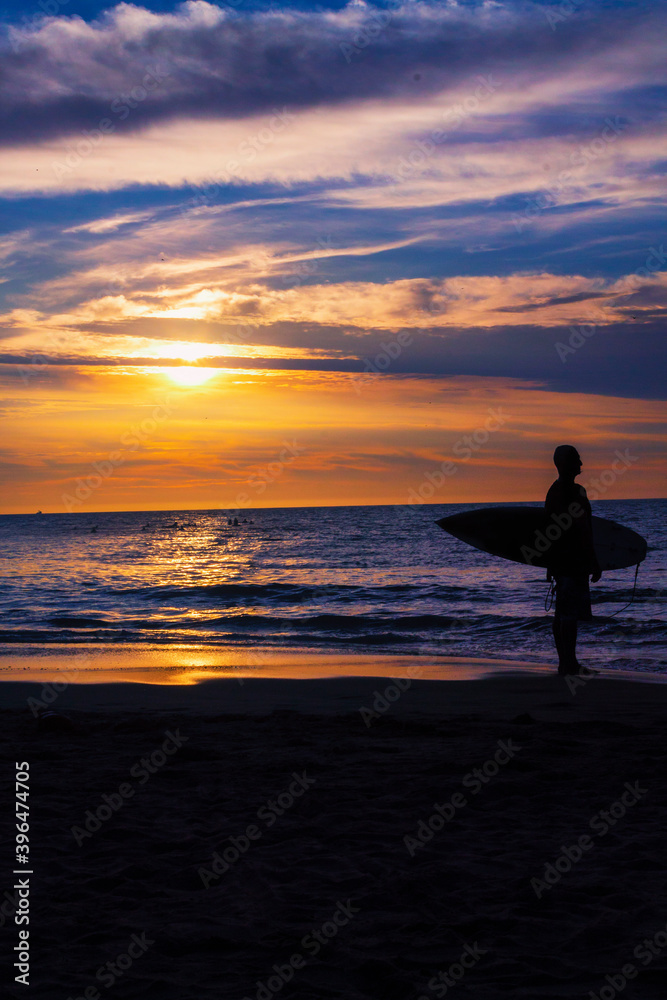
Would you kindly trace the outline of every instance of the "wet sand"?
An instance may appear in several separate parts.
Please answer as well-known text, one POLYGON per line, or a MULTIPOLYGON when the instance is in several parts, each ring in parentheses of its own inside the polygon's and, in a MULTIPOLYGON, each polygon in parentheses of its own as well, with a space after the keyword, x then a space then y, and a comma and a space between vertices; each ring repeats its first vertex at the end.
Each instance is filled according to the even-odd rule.
POLYGON ((64 681, 68 683, 129 683, 186 686, 214 679, 285 678, 306 680, 331 677, 400 676, 437 680, 464 680, 517 670, 551 673, 554 668, 525 661, 463 656, 404 654, 334 653, 302 648, 223 646, 171 646, 113 645, 102 646, 52 644, 38 648, 23 645, 5 646, 0 653, 0 681, 64 681))

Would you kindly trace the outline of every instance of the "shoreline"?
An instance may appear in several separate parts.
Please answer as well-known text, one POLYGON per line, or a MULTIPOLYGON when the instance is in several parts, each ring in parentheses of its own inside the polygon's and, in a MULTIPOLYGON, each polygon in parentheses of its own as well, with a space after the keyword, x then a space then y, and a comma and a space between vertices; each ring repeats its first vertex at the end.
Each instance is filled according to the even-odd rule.
MULTIPOLYGON (((83 645, 40 647, 7 646, 0 651, 0 692, 12 683, 83 685, 142 685, 186 689, 214 680, 232 679, 239 685, 253 679, 307 681, 336 678, 399 678, 428 681, 471 681, 517 673, 546 678, 556 675, 556 664, 528 660, 468 656, 341 652, 326 652, 305 647, 173 646, 149 647, 129 644, 120 646, 83 645)), ((626 680, 638 683, 667 684, 667 675, 647 671, 610 668, 598 675, 598 679, 626 680)))
POLYGON ((305 647, 182 646, 78 645, 34 648, 17 646, 0 651, 0 682, 20 681, 81 683, 88 684, 112 683, 147 684, 186 687, 214 679, 230 678, 238 681, 261 677, 306 680, 340 677, 399 677, 439 680, 473 679, 492 673, 513 670, 548 672, 552 669, 549 665, 518 659, 418 654, 331 652, 305 647))

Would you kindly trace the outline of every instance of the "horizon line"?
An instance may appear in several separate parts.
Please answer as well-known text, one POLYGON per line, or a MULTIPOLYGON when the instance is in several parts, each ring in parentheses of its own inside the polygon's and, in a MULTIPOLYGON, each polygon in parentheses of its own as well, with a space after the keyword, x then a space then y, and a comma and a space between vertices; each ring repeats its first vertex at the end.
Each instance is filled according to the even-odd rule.
MULTIPOLYGON (((415 508, 478 504, 492 505, 529 504, 544 504, 544 499, 483 501, 485 500, 437 502, 426 502, 422 504, 389 502, 368 504, 327 504, 287 505, 268 507, 246 507, 243 513, 267 510, 290 510, 365 507, 398 507, 415 508)), ((214 507, 192 507, 188 508, 151 508, 107 510, 72 511, 29 511, 8 513, 0 512, 0 517, 49 516, 70 516, 128 513, 158 514, 163 513, 196 512, 218 512, 227 514, 227 511, 238 510, 238 508, 214 507)), ((647 501, 667 500, 667 497, 645 497, 613 498, 597 500, 592 503, 647 501)))

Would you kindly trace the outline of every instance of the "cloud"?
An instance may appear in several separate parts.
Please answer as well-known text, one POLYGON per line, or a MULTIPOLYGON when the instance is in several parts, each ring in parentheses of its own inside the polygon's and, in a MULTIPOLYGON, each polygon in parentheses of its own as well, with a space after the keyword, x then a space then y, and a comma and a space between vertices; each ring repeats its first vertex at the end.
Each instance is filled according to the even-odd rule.
POLYGON ((558 440, 574 440, 581 449, 587 480, 610 466, 616 448, 630 447, 640 458, 626 478, 604 497, 655 495, 660 491, 660 454, 657 434, 664 408, 656 402, 606 398, 574 392, 566 396, 521 384, 514 379, 388 377, 367 383, 360 394, 340 374, 289 372, 289 377, 244 379, 224 374, 194 391, 180 392, 155 375, 128 375, 111 370, 97 374, 75 395, 67 382, 31 394, 29 407, 18 405, 15 434, 0 456, 11 471, 15 510, 63 510, 62 493, 72 494, 77 478, 94 474, 95 465, 123 446, 123 437, 169 395, 174 415, 142 441, 141 447, 124 454, 127 459, 80 510, 236 508, 240 492, 247 494, 246 506, 302 505, 306 503, 406 503, 429 471, 455 456, 454 444, 483 425, 490 407, 501 410, 507 422, 469 461, 457 461, 458 473, 432 498, 432 502, 524 500, 542 498, 554 476, 551 455, 558 440), (297 442, 303 453, 264 493, 248 488, 249 478, 275 459, 286 437, 297 442))
POLYGON ((523 86, 545 87, 550 78, 570 75, 590 92, 619 80, 618 53, 622 50, 624 87, 653 83, 662 66, 662 47, 656 23, 660 13, 639 5, 619 6, 594 5, 569 21, 566 30, 552 31, 540 3, 470 4, 406 3, 390 10, 355 3, 338 10, 307 11, 294 9, 236 12, 198 0, 179 5, 173 13, 155 13, 131 4, 120 3, 89 24, 77 16, 48 17, 25 28, 9 27, 3 56, 3 81, 0 126, 6 144, 77 134, 107 117, 129 132, 168 119, 197 117, 231 119, 264 115, 285 104, 296 110, 366 99, 394 100, 453 91, 473 75, 512 67, 512 78, 523 86))
POLYGON ((78 475, 174 383, 168 371, 182 362, 214 371, 211 379, 182 393, 178 418, 99 503, 122 507, 212 505, 234 499, 250 463, 270 461, 271 435, 302 433, 309 441, 308 461, 272 503, 396 501, 493 405, 507 405, 513 425, 494 438, 493 450, 461 473, 458 499, 538 496, 555 437, 581 441, 602 468, 622 442, 641 444, 643 468, 630 490, 655 493, 660 406, 667 284, 662 218, 665 160, 663 5, 588 0, 563 21, 552 22, 561 6, 524 0, 412 1, 382 9, 358 0, 338 10, 220 6, 196 0, 164 13, 121 3, 90 21, 76 15, 37 17, 0 37, 0 186, 7 214, 0 241, 0 375, 16 430, 9 439, 27 469, 16 502, 44 509, 43 484, 57 504, 65 476, 78 475))
MULTIPOLYGON (((7 327, 20 329, 87 329, 93 324, 119 325, 130 320, 196 320, 210 323, 272 325, 283 321, 384 330, 437 328, 450 329, 523 325, 525 313, 530 312, 544 329, 583 321, 606 325, 624 318, 629 309, 641 321, 643 309, 653 312, 662 307, 667 289, 667 271, 642 269, 616 279, 528 270, 506 275, 463 275, 441 278, 407 278, 382 282, 348 280, 322 283, 318 278, 318 264, 309 253, 272 255, 266 247, 261 265, 257 266, 258 252, 232 257, 239 266, 227 272, 228 258, 168 260, 163 268, 155 263, 127 262, 124 290, 110 294, 108 288, 87 298, 83 293, 69 311, 59 311, 56 303, 65 301, 75 288, 92 289, 110 280, 107 268, 70 272, 66 278, 49 281, 22 297, 26 301, 0 318, 7 327), (285 281, 274 283, 272 270, 285 281)), ((327 250, 320 250, 319 257, 326 258, 327 250)))
POLYGON ((147 212, 138 212, 122 214, 109 218, 103 218, 80 224, 63 230, 66 233, 70 233, 87 232, 93 234, 103 234, 116 231, 120 228, 143 222, 151 218, 153 213, 149 211, 147 212))
POLYGON ((455 376, 481 379, 508 378, 534 389, 547 387, 562 393, 587 393, 629 399, 665 399, 665 382, 661 366, 655 360, 663 350, 664 324, 656 320, 641 324, 627 322, 585 327, 585 335, 576 327, 559 326, 545 329, 533 324, 459 329, 401 330, 400 336, 381 330, 319 326, 310 322, 246 328, 251 345, 238 344, 237 329, 215 324, 164 326, 162 320, 135 326, 135 336, 120 336, 116 328, 89 330, 85 338, 76 334, 53 355, 32 355, 24 347, 0 353, 0 367, 6 379, 32 382, 43 373, 68 379, 67 370, 157 371, 172 366, 182 358, 199 359, 200 366, 228 372, 255 372, 266 378, 289 373, 290 386, 299 373, 336 373, 351 392, 364 394, 372 384, 406 378, 445 379, 455 376), (176 336, 192 338, 182 343, 176 336))

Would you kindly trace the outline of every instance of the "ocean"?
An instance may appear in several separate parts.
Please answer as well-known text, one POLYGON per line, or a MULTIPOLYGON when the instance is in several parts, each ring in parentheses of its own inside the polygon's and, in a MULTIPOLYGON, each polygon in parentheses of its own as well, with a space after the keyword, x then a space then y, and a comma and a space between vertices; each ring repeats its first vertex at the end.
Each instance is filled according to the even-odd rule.
MULTIPOLYGON (((228 524, 227 512, 220 510, 13 515, 0 516, 0 605, 2 613, 1 643, 15 655, 40 655, 63 645, 101 647, 131 645, 160 650, 164 646, 286 648, 316 651, 480 657, 554 663, 545 571, 509 562, 474 549, 444 533, 434 522, 441 516, 493 504, 430 504, 419 507, 391 505, 247 509, 236 526, 228 524)), ((664 616, 667 500, 626 500, 596 502, 593 513, 629 526, 648 538, 648 558, 642 563, 632 604, 634 568, 609 572, 591 587, 594 621, 580 624, 579 657, 582 662, 612 668, 667 673, 667 629, 664 616)))

